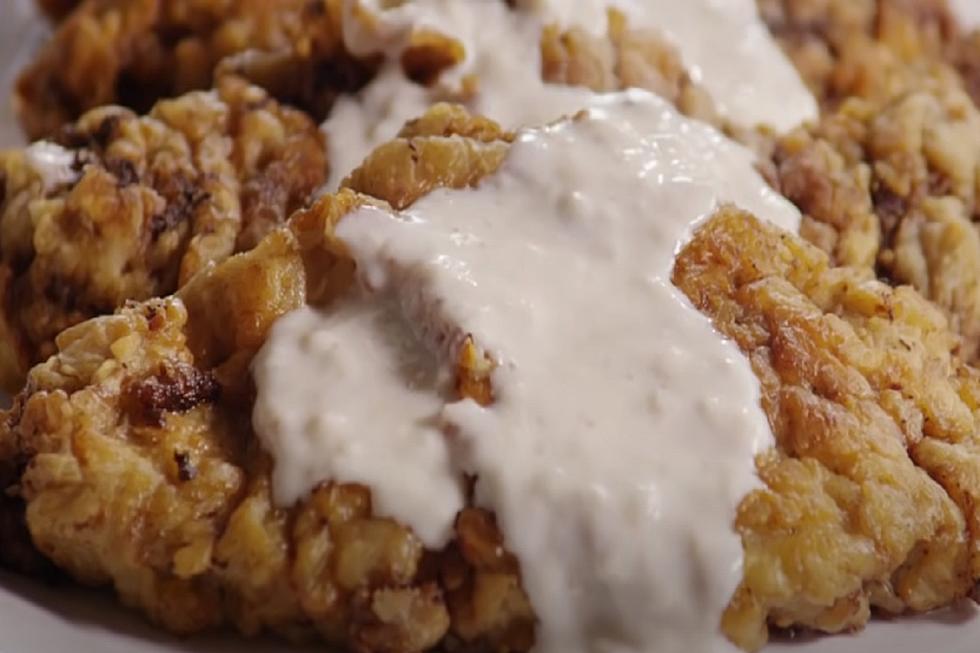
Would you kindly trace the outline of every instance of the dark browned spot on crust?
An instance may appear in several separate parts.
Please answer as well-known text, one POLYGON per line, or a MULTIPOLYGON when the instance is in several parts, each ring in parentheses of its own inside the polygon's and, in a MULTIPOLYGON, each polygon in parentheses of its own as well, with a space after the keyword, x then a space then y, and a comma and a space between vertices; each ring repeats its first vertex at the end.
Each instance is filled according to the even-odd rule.
POLYGON ((150 331, 159 331, 164 325, 166 321, 166 317, 163 312, 157 305, 151 303, 146 306, 144 315, 147 322, 148 327, 150 331))
POLYGON ((149 226, 152 238, 157 239, 164 233, 172 229, 189 218, 200 204, 208 200, 210 195, 197 184, 183 175, 176 174, 166 180, 166 187, 158 189, 167 199, 167 205, 163 211, 151 217, 149 226))
POLYGON ((183 451, 174 451, 174 460, 177 466, 178 472, 178 477, 181 481, 186 482, 193 480, 197 475, 197 469, 191 460, 190 454, 183 451))
POLYGON ((105 169, 116 177, 118 185, 122 187, 130 186, 139 182, 139 175, 135 165, 130 161, 126 159, 110 159, 105 162, 105 169))
POLYGON ((910 209, 908 200, 891 190, 886 184, 876 183, 873 192, 873 200, 875 211, 881 222, 882 232, 888 241, 908 213, 910 209))
POLYGON ((84 130, 75 124, 67 124, 61 127, 52 139, 56 142, 69 149, 81 149, 85 148, 104 151, 116 137, 117 128, 122 119, 120 115, 113 114, 106 117, 92 130, 84 130))
POLYGON ((76 309, 76 297, 75 292, 70 283, 56 277, 52 277, 44 287, 44 297, 50 302, 65 309, 67 311, 72 311, 76 309))
POLYGON ((179 363, 165 365, 154 375, 135 382, 128 388, 126 400, 131 417, 138 422, 156 426, 164 426, 164 415, 169 412, 186 412, 201 404, 216 401, 220 393, 220 387, 210 372, 204 372, 188 364, 179 363))
POLYGON ((82 131, 74 124, 69 124, 62 127, 52 138, 54 142, 69 149, 75 149, 88 147, 92 145, 92 138, 90 134, 82 131))
POLYGON ((104 149, 114 139, 116 128, 120 120, 118 115, 110 115, 103 120, 92 134, 92 139, 99 147, 104 149))
POLYGON ((305 12, 310 18, 315 19, 326 15, 326 8, 321 0, 309 0, 305 8, 305 12))
POLYGON ((301 106, 310 105, 309 110, 317 120, 325 118, 334 100, 342 93, 354 93, 366 86, 380 68, 383 58, 379 55, 361 60, 344 56, 319 61, 314 65, 310 87, 297 98, 286 98, 301 106), (318 94, 309 89, 333 89, 323 101, 317 101, 317 98, 301 97, 318 94))
POLYGON ((38 0, 37 3, 48 16, 50 18, 54 20, 59 20, 63 18, 73 10, 82 0, 38 0))

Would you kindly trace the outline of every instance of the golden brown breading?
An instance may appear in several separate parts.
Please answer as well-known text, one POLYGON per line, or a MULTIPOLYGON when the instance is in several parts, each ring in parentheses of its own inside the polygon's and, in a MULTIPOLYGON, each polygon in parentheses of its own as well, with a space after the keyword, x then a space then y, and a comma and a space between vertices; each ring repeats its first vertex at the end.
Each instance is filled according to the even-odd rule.
POLYGON ((667 99, 686 115, 717 125, 722 122, 708 93, 695 83, 685 69, 676 49, 656 29, 640 29, 631 27, 626 16, 617 10, 610 10, 608 33, 600 38, 587 29, 575 27, 563 31, 556 26, 546 27, 541 39, 542 77, 546 82, 588 87, 596 92, 613 91, 633 87, 646 89, 667 99))
MULTIPOLYGON (((283 52, 306 56, 318 51, 331 58, 340 46, 337 15, 339 4, 331 0, 85 0, 58 27, 52 39, 20 77, 16 94, 22 123, 31 138, 46 137, 91 108, 116 102, 140 111, 146 111, 159 99, 210 86, 214 68, 224 57, 250 50, 283 52)), ((346 83, 344 76, 337 71, 323 70, 324 85, 346 83)))
POLYGON ((980 107, 980 30, 975 30, 954 42, 948 52, 948 58, 961 74, 966 88, 976 104, 980 107))
MULTIPOLYGON (((361 651, 410 652, 441 646, 471 650, 526 651, 533 643, 534 612, 521 588, 518 562, 507 551, 491 514, 469 508, 458 517, 454 542, 444 551, 426 551, 408 529, 371 513, 369 488, 328 483, 292 510, 276 508, 269 497, 269 458, 258 449, 248 417, 252 391, 246 368, 274 320, 305 300, 325 306, 351 283, 353 267, 331 229, 347 212, 370 198, 345 190, 296 215, 289 230, 272 232, 257 248, 199 274, 172 299, 154 300, 74 327, 58 337, 59 354, 31 372, 28 386, 0 424, 0 462, 18 461, 25 471, 13 488, 26 502, 26 521, 37 548, 81 581, 112 584, 124 599, 170 629, 186 633, 228 620, 249 634, 267 628, 297 639, 315 632, 328 641, 361 651)), ((891 289, 860 270, 834 268, 816 247, 728 208, 701 228, 678 258, 673 281, 747 353, 762 383, 765 408, 777 438, 777 448, 757 461, 766 487, 744 499, 737 522, 746 552, 745 578, 725 617, 723 629, 738 644, 750 650, 765 642, 768 626, 805 627, 832 632, 863 626, 872 607, 891 613, 928 610, 969 594, 980 577, 980 430, 980 375, 950 354, 957 342, 940 313, 910 288, 891 289)), ((405 138, 468 152, 485 140, 500 144, 493 126, 442 106, 405 130, 405 138), (453 132, 484 135, 471 141, 453 132)), ((399 163, 422 175, 431 170, 465 188, 488 163, 422 146, 420 157, 435 150, 437 164, 399 163)), ((470 342, 459 357, 457 386, 463 396, 490 403, 489 363, 470 342)))
POLYGON ((473 185, 496 170, 503 161, 513 136, 494 122, 484 118, 472 118, 461 106, 441 103, 434 106, 422 117, 407 124, 395 139, 378 147, 355 171, 343 181, 343 186, 368 195, 386 199, 395 209, 403 209, 438 187, 460 188, 473 185))
MULTIPOLYGON (((188 633, 229 621, 248 634, 268 629, 295 639, 318 635, 330 642, 361 651, 421 652, 449 639, 464 650, 528 650, 533 640, 533 616, 520 584, 515 560, 501 551, 501 538, 490 515, 470 507, 457 518, 456 539, 442 552, 425 552, 412 532, 387 519, 373 517, 367 487, 325 485, 299 506, 285 511, 272 505, 269 487, 270 462, 251 434, 248 364, 274 320, 306 300, 325 304, 351 283, 353 266, 329 234, 343 215, 368 198, 344 191, 293 217, 291 230, 271 233, 257 248, 201 272, 173 298, 129 306, 115 316, 93 319, 58 336, 59 354, 31 372, 28 385, 0 428, 0 461, 25 469, 14 486, 27 505, 23 518, 6 506, 5 520, 25 520, 37 549, 81 582, 113 585, 123 600, 171 630, 188 633)), ((462 352, 458 388, 483 402, 487 371, 470 347, 462 352)), ((429 132, 452 136, 442 108, 407 128, 420 140, 429 132)), ((458 132, 475 133, 491 124, 449 109, 458 132)))
MULTIPOLYGON (((500 553, 499 536, 491 516, 471 508, 458 517, 455 542, 443 552, 425 552, 412 532, 390 520, 372 516, 369 489, 353 485, 325 485, 291 511, 273 507, 269 487, 270 464, 251 434, 244 367, 274 320, 305 300, 304 248, 323 239, 323 234, 282 231, 270 235, 257 249, 232 259, 193 280, 177 297, 130 306, 114 316, 98 318, 69 329, 58 338, 60 353, 31 372, 28 388, 0 431, 0 440, 30 455, 19 489, 27 504, 26 520, 37 548, 83 583, 114 585, 121 598, 172 631, 187 633, 228 621, 250 634, 267 628, 296 639, 318 634, 330 642, 361 651, 423 651, 450 636, 477 650, 529 648, 533 618, 517 582, 515 561, 500 553)), ((325 198, 296 224, 324 228, 359 201, 353 194, 325 198)))
POLYGON ((701 229, 677 259, 673 281, 748 355, 762 384, 763 401, 778 447, 758 460, 759 470, 766 487, 743 500, 736 520, 746 552, 744 579, 725 617, 725 630, 739 645, 752 650, 766 642, 765 626, 806 627, 831 632, 863 627, 872 608, 892 614, 930 610, 969 594, 980 579, 975 507, 978 430, 976 371, 962 366, 950 353, 955 343, 940 312, 910 288, 891 288, 854 269, 831 267, 825 254, 800 239, 734 209, 726 209, 701 229))
POLYGON ((835 257, 837 263, 876 269, 879 275, 895 284, 911 284, 945 311, 954 330, 962 336, 960 354, 973 361, 980 346, 980 237, 975 226, 980 175, 980 113, 953 77, 946 77, 947 83, 938 83, 882 103, 853 98, 812 127, 799 129, 780 140, 775 156, 781 190, 807 214, 802 233, 835 257))
MULTIPOLYGON (((346 51, 342 36, 341 3, 337 0, 174 0, 88 0, 75 9, 19 80, 16 94, 22 123, 32 139, 47 136, 88 109, 114 102, 139 110, 146 110, 158 99, 209 86, 213 79, 235 73, 265 88, 278 99, 298 105, 318 119, 324 118, 339 94, 358 90, 376 74, 382 55, 355 57, 346 51)), ((675 102, 685 113, 718 123, 711 99, 687 75, 675 50, 655 31, 631 29, 623 15, 612 10, 609 33, 599 38, 581 29, 546 28, 542 38, 542 75, 546 81, 605 90, 634 86, 650 89, 675 102)), ((465 55, 465 46, 452 36, 419 29, 399 61, 406 77, 421 84, 433 84, 444 70, 460 62, 465 55)), ((371 16, 362 8, 365 29, 371 30, 371 16)))
POLYGON ((52 338, 64 329, 90 317, 111 312, 129 299, 144 299, 171 293, 198 271, 233 254, 255 246, 263 236, 301 206, 326 177, 325 145, 316 124, 300 112, 279 106, 262 91, 230 76, 214 92, 200 92, 161 102, 144 118, 116 106, 95 110, 57 135, 69 164, 47 181, 32 160, 31 148, 0 153, 0 281, 0 384, 18 390, 28 367, 53 353, 52 338))
POLYGON ((830 110, 849 97, 886 100, 898 93, 915 87, 933 62, 942 60, 947 49, 957 36, 955 23, 944 0, 757 0, 761 15, 823 107, 830 110))
POLYGON ((806 213, 802 234, 830 254, 837 264, 874 269, 879 277, 894 284, 911 284, 943 310, 961 341, 957 351, 968 361, 980 354, 980 239, 976 229, 978 181, 980 177, 980 113, 964 89, 964 78, 946 60, 959 61, 961 71, 969 70, 968 51, 943 1, 759 0, 765 17, 825 107, 819 123, 795 130, 781 139, 774 152, 777 186, 806 213))

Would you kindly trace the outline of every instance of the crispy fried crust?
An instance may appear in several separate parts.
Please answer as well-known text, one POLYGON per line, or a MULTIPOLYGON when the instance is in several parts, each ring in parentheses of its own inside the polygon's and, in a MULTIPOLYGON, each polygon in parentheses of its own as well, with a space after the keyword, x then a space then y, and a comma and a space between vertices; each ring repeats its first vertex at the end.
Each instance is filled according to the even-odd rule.
POLYGON ((880 278, 894 284, 911 284, 943 310, 960 339, 957 352, 968 361, 980 354, 980 238, 975 227, 980 161, 980 113, 968 94, 976 85, 972 40, 959 32, 943 1, 759 0, 764 16, 823 104, 824 112, 818 124, 802 127, 781 138, 774 152, 779 187, 806 215, 801 233, 830 254, 837 264, 873 269, 880 278))
MULTIPOLYGON (((25 472, 11 489, 26 501, 26 523, 38 549, 83 582, 112 584, 124 599, 170 629, 189 633, 227 620, 249 634, 267 628, 297 639, 317 634, 330 642, 362 651, 414 652, 436 647, 522 651, 533 645, 534 613, 520 585, 519 567, 490 514, 470 508, 458 517, 455 539, 445 551, 425 551, 409 529, 371 513, 369 488, 327 483, 301 504, 285 511, 270 502, 268 457, 258 449, 248 418, 252 391, 246 367, 276 318, 306 300, 325 306, 351 283, 353 266, 331 229, 349 211, 370 198, 345 190, 296 215, 289 230, 273 232, 253 251, 237 256, 198 276, 172 299, 155 300, 73 327, 58 338, 59 354, 31 372, 27 387, 0 425, 0 461, 20 460, 25 472)), ((890 289, 859 270, 832 267, 820 250, 734 209, 724 209, 702 228, 678 258, 673 281, 751 358, 778 446, 757 461, 765 488, 745 498, 736 522, 746 551, 745 578, 725 615, 723 630, 750 651, 766 641, 768 626, 812 628, 832 632, 863 626, 872 607, 890 613, 928 610, 969 594, 980 576, 980 469, 976 421, 980 411, 980 375, 950 354, 957 343, 940 312, 909 288, 890 289)), ((466 152, 498 136, 491 126, 450 108, 439 108, 405 130, 405 138, 466 152)), ((462 395, 490 404, 489 361, 469 342, 458 360, 456 385, 462 395)), ((438 150, 439 176, 465 187, 486 163, 438 150)), ((415 172, 437 169, 408 161, 415 172)))
POLYGON ((395 209, 403 209, 438 187, 462 188, 473 185, 496 170, 504 159, 513 135, 488 119, 470 116, 460 105, 436 104, 423 116, 408 123, 394 140, 379 147, 349 176, 343 181, 343 186, 368 195, 386 199, 395 209))
POLYGON ((936 61, 941 61, 949 47, 958 37, 955 23, 944 0, 757 0, 761 15, 824 109, 831 110, 848 98, 858 96, 866 99, 887 100, 903 91, 915 87, 936 61))
POLYGON ((216 91, 195 93, 159 103, 145 118, 115 107, 93 110, 56 137, 69 154, 68 179, 45 181, 26 150, 0 153, 0 179, 5 187, 0 199, 0 382, 16 391, 28 367, 54 352, 53 339, 61 330, 95 315, 110 313, 128 299, 144 299, 171 293, 200 270, 237 252, 253 248, 267 232, 285 221, 326 178, 325 144, 313 121, 297 111, 280 106, 259 89, 234 78, 226 78, 216 91))
MULTIPOLYGON (((317 241, 316 234, 273 233, 255 250, 232 259, 187 286, 178 297, 128 307, 115 316, 95 319, 70 329, 59 337, 60 353, 30 374, 29 390, 13 412, 0 439, 32 454, 19 486, 27 505, 26 522, 38 549, 81 582, 114 585, 123 600, 174 632, 188 633, 229 621, 248 634, 268 628, 295 639, 316 635, 347 649, 369 651, 422 651, 452 636, 473 649, 526 649, 530 646, 533 618, 518 584, 514 559, 500 553, 500 537, 490 515, 470 508, 458 517, 455 542, 443 552, 426 552, 412 532, 388 519, 373 516, 367 487, 327 484, 291 511, 273 507, 269 487, 270 460, 256 446, 249 423, 247 362, 274 319, 305 301, 303 240, 317 241), (213 309, 218 308, 223 321, 216 324, 213 309)), ((327 225, 356 200, 348 194, 323 200, 304 223, 327 225)))
MULTIPOLYGON (((326 304, 349 286, 354 268, 331 229, 349 210, 373 199, 343 191, 294 216, 291 230, 273 232, 255 249, 202 272, 172 298, 127 306, 115 316, 93 319, 58 336, 58 354, 32 371, 26 388, 0 428, 0 462, 19 460, 24 473, 10 485, 28 506, 23 515, 7 506, 3 518, 25 523, 38 550, 81 582, 113 585, 123 600, 169 629, 186 634, 229 621, 247 634, 271 629, 295 640, 317 636, 351 650, 413 652, 448 643, 463 650, 528 650, 533 642, 533 615, 520 585, 516 561, 501 548, 502 539, 490 514, 469 507, 458 516, 455 540, 443 551, 425 551, 410 530, 372 514, 369 489, 359 486, 326 484, 300 505, 286 511, 272 505, 269 486, 270 462, 253 437, 249 417, 252 388, 246 368, 274 320, 305 301, 326 304)), ((480 401, 488 401, 487 367, 471 345, 461 355, 457 388, 480 401)), ((410 128, 415 137, 450 138, 454 132, 476 133, 489 123, 456 112, 452 128, 436 118, 446 115, 437 110, 410 128)))
POLYGON ((667 99, 686 115, 717 125, 722 122, 709 95, 691 79, 674 47, 657 30, 633 28, 623 13, 616 10, 609 10, 609 30, 603 37, 596 36, 586 29, 577 27, 562 30, 555 26, 547 27, 542 36, 541 48, 542 60, 542 77, 547 82, 587 87, 599 93, 634 87, 646 89, 667 99))
POLYGON ((881 105, 853 98, 814 127, 797 131, 782 139, 775 154, 782 191, 808 215, 802 232, 844 264, 876 269, 879 275, 897 284, 912 284, 945 311, 955 331, 962 336, 960 354, 973 361, 980 345, 980 239, 973 223, 977 210, 977 182, 980 169, 980 114, 964 92, 954 85, 946 88, 913 92, 881 105))
MULTIPOLYGON (((302 107, 317 119, 325 118, 338 94, 356 91, 367 83, 378 70, 381 56, 354 57, 344 48, 340 0, 170 0, 89 0, 79 4, 57 29, 55 35, 19 79, 16 96, 21 120, 30 138, 46 137, 93 107, 116 102, 143 112, 159 99, 210 86, 213 80, 232 73, 267 89, 276 98, 302 107)), ((686 74, 674 49, 655 31, 632 29, 622 14, 612 10, 609 33, 599 38, 581 29, 546 28, 542 38, 542 75, 547 82, 587 86, 598 91, 637 86, 663 94, 688 114, 718 123, 711 99, 686 74)), ((421 84, 432 84, 444 70, 462 61, 466 48, 451 35, 419 29, 399 61, 406 77, 421 84)), ((365 29, 371 29, 372 17, 362 8, 360 13, 365 29)))
POLYGON ((744 579, 725 616, 724 629, 739 645, 752 650, 766 642, 765 623, 780 627, 806 627, 831 632, 863 627, 872 608, 891 614, 931 610, 970 593, 980 576, 974 495, 978 488, 976 373, 950 355, 955 342, 940 312, 909 288, 893 289, 853 269, 831 267, 825 254, 800 239, 733 209, 725 209, 702 229, 678 257, 673 280, 749 357, 762 384, 764 406, 776 437, 777 448, 757 461, 766 488, 744 499, 737 520, 746 553, 744 579))
MULTIPOLYGON (((300 57, 319 52, 331 57, 340 46, 337 17, 340 4, 332 0, 235 0, 85 0, 58 27, 51 40, 22 75, 16 88, 20 119, 31 138, 48 136, 92 107, 118 102, 139 111, 147 111, 158 99, 210 86, 215 65, 225 57, 252 49, 263 52, 280 52, 300 57)), ((343 80, 327 78, 328 83, 343 80)))
POLYGON ((949 50, 948 58, 956 67, 963 79, 966 89, 970 94, 976 104, 980 105, 980 29, 974 31, 955 41, 949 50))

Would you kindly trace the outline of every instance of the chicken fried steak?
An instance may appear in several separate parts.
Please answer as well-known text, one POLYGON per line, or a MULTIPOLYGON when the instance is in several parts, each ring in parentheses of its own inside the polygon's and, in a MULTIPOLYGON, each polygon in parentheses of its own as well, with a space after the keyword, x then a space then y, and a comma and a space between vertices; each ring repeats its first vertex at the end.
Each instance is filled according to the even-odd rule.
POLYGON ((324 140, 313 122, 302 113, 279 105, 261 90, 229 76, 214 91, 193 93, 160 103, 144 118, 118 106, 93 110, 49 140, 0 154, 0 379, 5 387, 17 391, 28 368, 54 352, 53 338, 64 329, 95 315, 110 313, 128 300, 142 300, 171 293, 205 267, 252 247, 302 205, 327 176, 324 140))
MULTIPOLYGON (((436 647, 522 651, 534 643, 534 610, 522 588, 519 567, 492 515, 469 505, 457 518, 452 543, 443 550, 426 550, 409 528, 372 512, 370 487, 326 483, 292 509, 275 505, 270 494, 271 458, 260 449, 248 418, 253 394, 245 369, 278 318, 307 301, 326 307, 351 284, 353 265, 332 230, 357 205, 387 200, 405 207, 441 183, 464 188, 498 168, 504 133, 455 109, 439 108, 453 120, 427 117, 378 153, 419 190, 391 192, 376 183, 377 199, 344 191, 293 217, 289 230, 273 231, 255 250, 230 258, 195 279, 172 298, 152 301, 77 325, 57 338, 58 354, 34 370, 0 429, 0 452, 24 471, 10 488, 27 506, 23 515, 37 549, 82 582, 113 585, 124 600, 170 629, 187 633, 228 621, 250 634, 267 628, 295 638, 318 634, 330 642, 365 651, 421 651, 436 647), (417 158, 391 156, 411 143, 417 158)), ((979 375, 951 354, 956 342, 941 313, 909 288, 892 289, 853 269, 832 267, 824 254, 795 236, 727 207, 697 231, 678 259, 672 280, 748 356, 763 388, 763 405, 776 437, 776 447, 757 461, 764 486, 743 500, 736 525, 745 551, 745 574, 724 618, 724 633, 748 651, 764 645, 768 626, 811 628, 833 633, 863 626, 873 609, 895 614, 929 610, 970 594, 980 576, 976 511, 979 375)), ((487 405, 494 399, 486 358, 471 343, 462 349, 456 368, 457 392, 487 405)), ((369 159, 354 180, 377 164, 369 159)))

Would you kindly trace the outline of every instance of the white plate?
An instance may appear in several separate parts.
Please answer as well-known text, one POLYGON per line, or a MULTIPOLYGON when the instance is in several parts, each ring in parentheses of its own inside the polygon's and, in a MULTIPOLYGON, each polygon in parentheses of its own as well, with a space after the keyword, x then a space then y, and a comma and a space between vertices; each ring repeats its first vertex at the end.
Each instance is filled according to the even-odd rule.
MULTIPOLYGON (((322 653, 323 647, 296 648, 266 639, 244 641, 237 636, 229 633, 183 639, 172 637, 148 625, 138 616, 121 607, 109 597, 96 592, 78 588, 49 588, 28 580, 0 574, 0 653, 147 653, 322 653)), ((964 604, 931 616, 885 622, 876 622, 860 634, 774 642, 761 653, 976 653, 980 648, 980 611, 972 604, 964 604)))
MULTIPOLYGON (((104 594, 79 588, 48 588, 34 582, 0 573, 0 653, 162 653, 166 652, 201 653, 304 653, 299 649, 269 640, 253 640, 246 643, 233 634, 221 634, 189 639, 174 638, 152 627, 104 594)), ((874 623, 863 633, 829 638, 811 638, 772 643, 763 653, 977 653, 980 649, 980 611, 973 604, 965 604, 932 616, 874 623)), ((30 0, 0 0, 0 92, 7 99, 13 75, 44 34, 43 23, 35 15, 30 0)), ((0 104, 0 147, 20 143, 21 137, 13 121, 9 102, 4 99, 0 104)), ((324 650, 318 647, 304 650, 324 650)))

